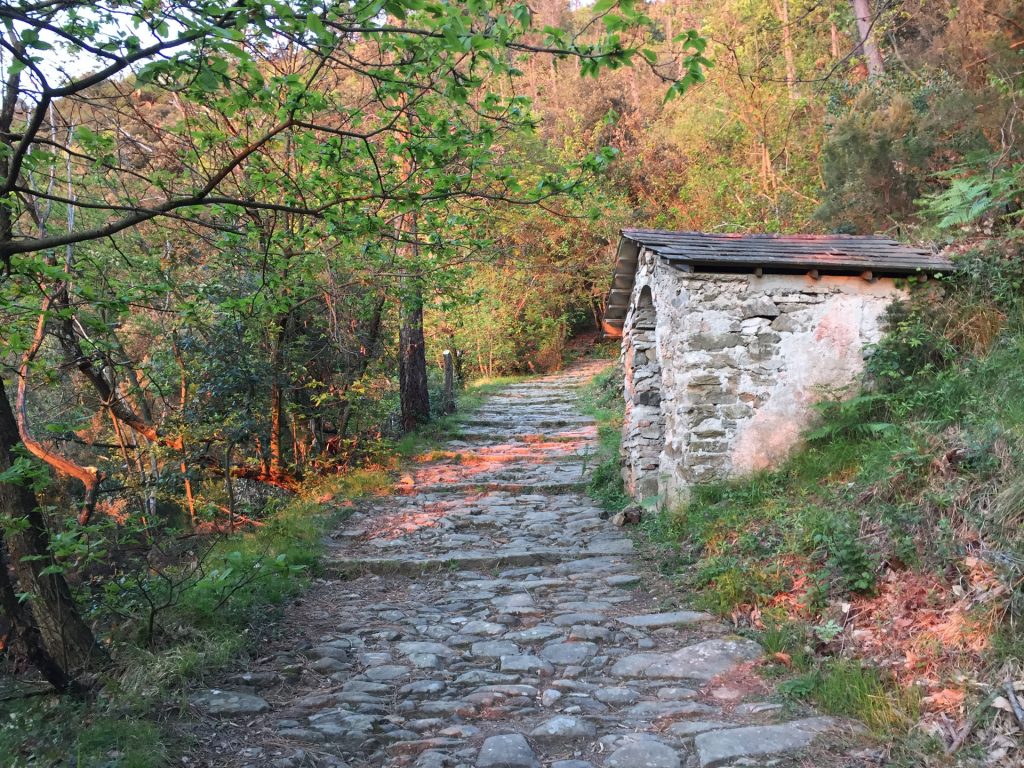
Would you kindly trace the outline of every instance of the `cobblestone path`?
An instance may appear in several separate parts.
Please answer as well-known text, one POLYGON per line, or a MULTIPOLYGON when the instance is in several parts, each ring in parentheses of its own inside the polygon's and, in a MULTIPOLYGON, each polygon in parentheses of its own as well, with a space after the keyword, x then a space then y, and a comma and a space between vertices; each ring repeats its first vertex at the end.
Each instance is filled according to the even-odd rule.
MULTIPOLYGON (((287 644, 271 648, 248 672, 193 698, 193 707, 203 715, 197 736, 207 745, 189 763, 229 766, 414 766, 418 768, 701 768, 780 765, 819 758, 845 731, 837 721, 786 711, 764 699, 766 689, 751 669, 763 653, 757 643, 737 637, 707 614, 656 603, 642 585, 633 543, 623 530, 610 524, 583 491, 597 441, 594 422, 577 411, 579 389, 601 366, 583 363, 563 373, 512 385, 486 402, 442 455, 418 466, 403 481, 400 494, 363 506, 332 539, 331 577, 316 585, 286 619, 287 644)), ((831 765, 855 765, 832 752, 831 765)))

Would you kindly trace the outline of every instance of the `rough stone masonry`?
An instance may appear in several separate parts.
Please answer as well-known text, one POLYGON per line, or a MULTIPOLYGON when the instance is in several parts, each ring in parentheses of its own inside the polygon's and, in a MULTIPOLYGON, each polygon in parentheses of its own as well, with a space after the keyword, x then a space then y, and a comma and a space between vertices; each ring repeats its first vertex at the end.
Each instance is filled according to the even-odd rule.
MULTIPOLYGON (((909 270, 947 271, 948 262, 891 244, 905 261, 863 270, 855 254, 838 264, 831 253, 810 253, 817 241, 810 238, 781 241, 754 240, 750 258, 741 251, 741 239, 721 256, 700 252, 704 265, 677 260, 684 251, 668 233, 658 233, 661 241, 635 248, 635 259, 621 258, 609 304, 617 298, 624 316, 617 324, 622 336, 625 408, 622 445, 623 476, 630 493, 639 500, 657 498, 661 506, 684 502, 692 485, 747 474, 774 466, 787 457, 815 417, 814 403, 854 392, 868 349, 882 336, 885 311, 894 298, 904 294, 899 275, 886 275, 882 269, 909 274, 909 270), (775 254, 758 257, 770 241, 775 254), (859 269, 859 274, 827 274, 859 269)), ((867 239, 851 238, 838 241, 849 249, 867 239)))

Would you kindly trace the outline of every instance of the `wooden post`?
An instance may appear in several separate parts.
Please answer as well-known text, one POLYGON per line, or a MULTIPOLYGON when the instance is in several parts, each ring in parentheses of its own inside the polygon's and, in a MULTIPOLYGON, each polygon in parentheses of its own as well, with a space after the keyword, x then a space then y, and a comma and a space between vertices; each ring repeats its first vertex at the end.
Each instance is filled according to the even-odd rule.
POLYGON ((455 409, 455 396, 454 392, 455 376, 453 356, 451 350, 444 350, 442 354, 443 358, 444 380, 442 400, 442 412, 446 414, 454 413, 455 409))

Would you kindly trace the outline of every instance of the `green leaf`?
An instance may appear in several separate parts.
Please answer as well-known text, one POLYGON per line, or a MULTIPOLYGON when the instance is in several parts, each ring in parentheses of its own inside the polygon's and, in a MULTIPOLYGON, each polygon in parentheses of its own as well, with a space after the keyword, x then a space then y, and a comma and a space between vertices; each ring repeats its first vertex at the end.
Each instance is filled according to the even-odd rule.
POLYGON ((318 38, 322 39, 327 36, 327 31, 320 17, 313 13, 309 13, 306 18, 306 22, 307 28, 315 34, 318 38))
POLYGON ((205 67, 198 72, 194 83, 203 91, 209 93, 215 92, 220 89, 222 79, 220 75, 210 68, 205 67))

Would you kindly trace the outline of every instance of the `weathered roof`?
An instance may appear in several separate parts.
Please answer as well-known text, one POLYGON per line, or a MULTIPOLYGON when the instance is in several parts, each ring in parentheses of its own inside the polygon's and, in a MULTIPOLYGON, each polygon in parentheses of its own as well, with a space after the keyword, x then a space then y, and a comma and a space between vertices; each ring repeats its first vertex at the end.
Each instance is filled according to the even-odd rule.
POLYGON ((857 275, 869 278, 952 272, 953 265, 946 257, 880 236, 743 234, 717 234, 649 229, 625 229, 621 232, 612 284, 606 303, 604 326, 607 335, 620 335, 632 291, 639 252, 643 248, 659 256, 664 263, 684 271, 710 272, 857 275))

